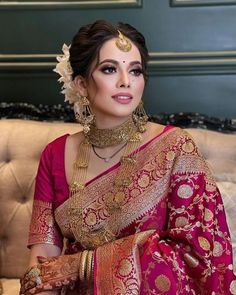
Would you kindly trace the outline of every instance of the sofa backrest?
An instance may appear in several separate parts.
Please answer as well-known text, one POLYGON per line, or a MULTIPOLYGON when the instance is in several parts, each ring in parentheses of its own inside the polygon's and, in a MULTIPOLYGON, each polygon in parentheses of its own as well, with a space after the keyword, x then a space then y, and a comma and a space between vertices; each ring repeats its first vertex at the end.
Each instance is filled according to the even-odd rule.
POLYGON ((40 154, 47 143, 63 134, 76 132, 81 128, 78 124, 58 122, 54 123, 20 120, 0 120, 0 214, 0 277, 5 277, 14 278, 22 275, 27 266, 29 250, 26 248, 27 242, 29 225, 31 213, 33 193, 34 193, 34 180, 36 175, 40 154))
MULTIPOLYGON (((81 128, 78 124, 71 123, 53 122, 54 123, 22 120, 3 120, 0 120, 0 277, 16 278, 21 276, 25 270, 27 266, 29 250, 26 248, 34 188, 34 181, 36 174, 40 155, 46 144, 62 134, 78 132, 81 128)), ((197 129, 188 129, 194 138, 204 156, 211 166, 217 181, 222 192, 234 247, 236 250, 236 225, 232 223, 236 220, 235 212, 236 202, 236 134, 224 134, 216 132, 197 129)))

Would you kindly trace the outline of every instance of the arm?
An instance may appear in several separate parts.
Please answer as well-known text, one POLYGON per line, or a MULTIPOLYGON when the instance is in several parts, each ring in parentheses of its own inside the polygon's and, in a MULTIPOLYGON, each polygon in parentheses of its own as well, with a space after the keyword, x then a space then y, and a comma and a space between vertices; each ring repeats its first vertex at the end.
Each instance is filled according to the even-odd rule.
POLYGON ((60 292, 63 288, 68 286, 73 288, 74 284, 78 281, 79 275, 80 257, 81 253, 71 254, 73 255, 68 255, 46 256, 47 255, 60 254, 59 249, 48 247, 49 245, 37 245, 32 251, 31 257, 31 261, 32 265, 25 274, 21 280, 21 290, 20 294, 29 295, 36 294, 49 295, 60 294, 60 292), (41 256, 43 253, 45 256, 41 256))
POLYGON ((54 256, 58 256, 61 254, 61 250, 58 246, 49 244, 36 244, 31 247, 30 252, 29 268, 37 264, 38 262, 37 256, 50 257, 54 256))
MULTIPOLYGON (((28 243, 30 247, 30 252, 29 267, 21 281, 22 284, 30 269, 39 263, 37 256, 49 257, 61 255, 62 237, 59 229, 56 224, 54 219, 53 206, 54 199, 53 180, 51 173, 52 169, 52 154, 51 147, 49 144, 44 150, 41 156, 37 175, 36 180, 36 184, 35 188, 34 199, 31 222, 30 227, 29 239, 28 243)), ((48 293, 39 293, 42 294, 54 295, 58 294, 58 291, 48 291, 48 293)), ((24 293, 25 286, 22 286, 21 293, 24 293)))
MULTIPOLYGON (((40 256, 47 257, 58 256, 61 254, 61 250, 58 246, 54 245, 46 244, 35 244, 30 248, 30 252, 29 265, 28 269, 30 269, 36 265, 38 264, 38 258, 36 257, 40 256)), ((56 291, 47 291, 38 293, 36 294, 43 295, 59 295, 59 291, 55 290, 56 291)))

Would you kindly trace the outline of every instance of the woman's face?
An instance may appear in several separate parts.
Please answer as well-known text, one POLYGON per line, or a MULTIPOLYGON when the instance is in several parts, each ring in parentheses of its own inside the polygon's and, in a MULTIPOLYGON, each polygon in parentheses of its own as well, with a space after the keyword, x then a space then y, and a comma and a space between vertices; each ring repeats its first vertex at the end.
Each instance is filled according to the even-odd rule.
POLYGON ((132 47, 130 51, 126 52, 120 50, 116 45, 116 37, 104 43, 99 52, 98 62, 94 62, 92 66, 92 72, 88 80, 85 82, 87 94, 91 104, 92 109, 96 117, 96 121, 97 125, 113 120, 114 122, 114 126, 123 122, 129 117, 138 105, 141 99, 144 90, 145 82, 142 67, 141 56, 137 47, 132 42, 132 47))

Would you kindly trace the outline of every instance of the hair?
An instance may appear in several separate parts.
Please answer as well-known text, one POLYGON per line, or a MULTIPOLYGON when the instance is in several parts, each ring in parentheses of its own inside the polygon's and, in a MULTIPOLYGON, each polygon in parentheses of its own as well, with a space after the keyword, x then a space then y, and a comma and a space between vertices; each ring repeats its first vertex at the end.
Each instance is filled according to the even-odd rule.
POLYGON ((116 26, 104 20, 97 20, 96 22, 81 27, 77 33, 74 37, 70 49, 70 62, 73 72, 72 78, 74 79, 78 74, 85 78, 88 78, 91 72, 91 67, 94 60, 99 57, 99 52, 104 43, 110 39, 118 37, 118 30, 129 39, 132 43, 136 45, 140 53, 141 57, 143 72, 145 79, 147 79, 147 62, 149 57, 148 52, 146 45, 144 36, 131 25, 119 22, 116 26))

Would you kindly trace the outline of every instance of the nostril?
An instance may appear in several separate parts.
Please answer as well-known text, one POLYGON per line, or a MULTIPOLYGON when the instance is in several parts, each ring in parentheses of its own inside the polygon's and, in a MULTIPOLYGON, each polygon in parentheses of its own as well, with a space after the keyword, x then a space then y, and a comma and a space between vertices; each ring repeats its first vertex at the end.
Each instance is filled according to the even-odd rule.
POLYGON ((119 86, 122 88, 122 87, 125 88, 130 88, 130 84, 128 83, 123 83, 119 86))

